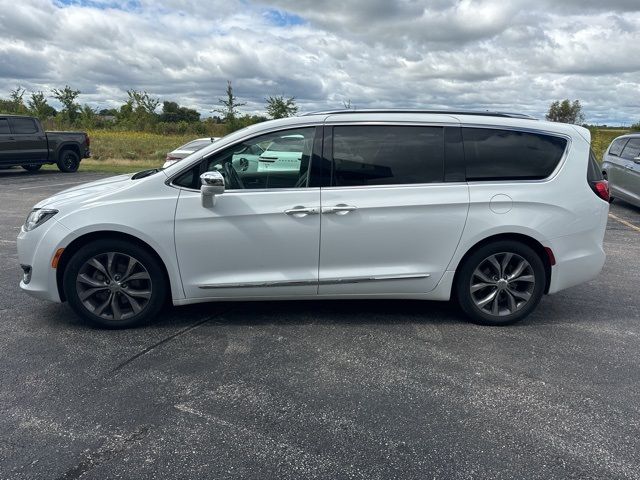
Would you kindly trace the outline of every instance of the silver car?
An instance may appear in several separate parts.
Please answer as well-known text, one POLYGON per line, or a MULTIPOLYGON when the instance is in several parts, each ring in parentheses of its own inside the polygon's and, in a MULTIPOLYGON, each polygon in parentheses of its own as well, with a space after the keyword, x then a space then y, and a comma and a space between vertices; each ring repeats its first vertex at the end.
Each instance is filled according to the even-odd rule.
POLYGON ((218 140, 221 137, 206 137, 202 138, 196 139, 175 149, 167 154, 163 168, 167 167, 203 148, 218 140))
POLYGON ((630 134, 615 138, 606 151, 603 157, 602 169, 604 177, 608 180, 611 194, 611 201, 615 198, 619 198, 640 207, 640 134, 630 134))

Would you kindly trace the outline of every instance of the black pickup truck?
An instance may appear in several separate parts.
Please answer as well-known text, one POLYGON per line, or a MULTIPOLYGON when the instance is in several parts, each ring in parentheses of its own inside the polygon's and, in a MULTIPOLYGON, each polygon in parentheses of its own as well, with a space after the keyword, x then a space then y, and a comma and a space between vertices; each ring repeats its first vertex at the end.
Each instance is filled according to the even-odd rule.
POLYGON ((62 172, 77 172, 81 159, 90 157, 90 140, 87 134, 83 132, 45 132, 40 122, 37 118, 25 116, 0 114, 0 168, 16 166, 20 166, 29 171, 37 171, 44 164, 56 164, 62 172))

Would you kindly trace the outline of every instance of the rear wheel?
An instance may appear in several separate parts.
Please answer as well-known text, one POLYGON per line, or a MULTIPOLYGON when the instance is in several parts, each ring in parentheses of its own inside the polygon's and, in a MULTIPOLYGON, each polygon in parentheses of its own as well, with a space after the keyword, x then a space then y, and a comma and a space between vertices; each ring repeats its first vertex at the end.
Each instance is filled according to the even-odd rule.
POLYGON ((72 173, 77 171, 79 167, 80 162, 80 158, 78 154, 72 150, 66 149, 61 152, 58 159, 57 164, 60 171, 67 173, 72 173))
POLYGON ((28 165, 22 165, 22 168, 26 170, 26 171, 33 172, 40 170, 40 168, 43 166, 40 164, 32 164, 28 165))
POLYGON ((498 241, 483 246, 470 255, 460 268, 456 283, 457 298, 460 306, 473 322, 488 325, 508 325, 523 319, 534 310, 542 298, 546 282, 545 266, 538 254, 527 245, 514 241, 498 241))
POLYGON ((63 275, 63 289, 70 306, 84 319, 98 326, 109 328, 122 328, 134 326, 147 322, 155 317, 165 302, 167 288, 164 272, 158 264, 158 260, 145 249, 135 244, 120 240, 100 240, 86 245, 79 249, 70 260, 63 275))

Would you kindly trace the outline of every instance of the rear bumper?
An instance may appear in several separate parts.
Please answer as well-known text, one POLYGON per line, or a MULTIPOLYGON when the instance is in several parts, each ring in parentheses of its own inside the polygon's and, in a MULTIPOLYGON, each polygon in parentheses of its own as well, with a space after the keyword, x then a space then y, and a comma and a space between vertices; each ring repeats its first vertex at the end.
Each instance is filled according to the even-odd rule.
POLYGON ((588 281, 598 276, 604 265, 606 257, 603 247, 604 228, 602 233, 588 234, 583 233, 556 238, 552 240, 550 246, 556 259, 556 265, 552 267, 551 280, 548 293, 552 294, 564 289, 569 288, 588 281))

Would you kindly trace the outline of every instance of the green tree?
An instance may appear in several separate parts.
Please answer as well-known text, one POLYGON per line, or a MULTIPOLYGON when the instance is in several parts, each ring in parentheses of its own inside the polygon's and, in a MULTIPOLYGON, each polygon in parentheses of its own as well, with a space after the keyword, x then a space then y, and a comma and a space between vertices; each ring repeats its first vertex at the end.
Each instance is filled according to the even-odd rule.
POLYGON ((576 100, 572 102, 568 99, 561 101, 555 101, 551 104, 548 112, 546 116, 547 120, 555 122, 575 124, 580 124, 584 122, 584 115, 582 111, 582 107, 580 101, 576 100))
POLYGON ((81 107, 78 118, 78 122, 80 126, 86 129, 92 129, 96 127, 97 121, 97 113, 93 108, 86 104, 81 107))
POLYGON ((70 124, 74 124, 77 118, 78 118, 80 107, 76 100, 81 91, 77 90, 73 90, 70 86, 66 85, 63 89, 52 89, 52 96, 60 102, 63 106, 60 114, 63 120, 70 124))
POLYGON ((200 121, 200 113, 193 109, 179 106, 177 102, 165 101, 163 103, 162 112, 160 116, 160 121, 172 123, 181 122, 186 122, 191 123, 200 121))
POLYGON ((29 112, 40 119, 43 120, 56 115, 56 110, 48 104, 45 94, 41 91, 31 93, 30 97, 28 101, 29 112))
POLYGON ((640 122, 634 123, 636 124, 631 125, 630 129, 634 131, 640 131, 640 122))
POLYGON ((23 87, 18 87, 15 89, 10 91, 10 100, 13 105, 13 113, 22 114, 27 113, 27 109, 24 103, 23 98, 26 91, 23 87))
POLYGON ((151 97, 146 91, 137 91, 132 89, 127 91, 127 93, 136 113, 140 113, 150 115, 155 115, 155 111, 160 103, 160 99, 151 97))
POLYGON ((227 81, 226 95, 226 99, 218 99, 218 102, 223 106, 212 111, 222 114, 222 117, 226 126, 227 132, 230 133, 240 128, 241 126, 237 120, 239 107, 246 105, 247 104, 238 102, 238 98, 234 95, 231 81, 227 81))
POLYGON ((286 98, 282 95, 278 96, 269 96, 266 100, 267 104, 266 109, 267 113, 271 118, 276 119, 294 116, 298 111, 298 107, 295 103, 295 98, 293 97, 286 98))

